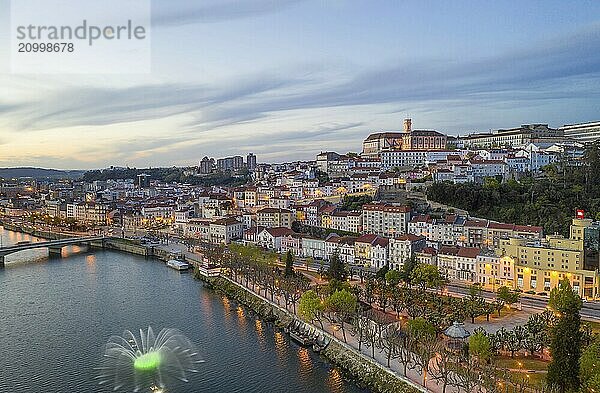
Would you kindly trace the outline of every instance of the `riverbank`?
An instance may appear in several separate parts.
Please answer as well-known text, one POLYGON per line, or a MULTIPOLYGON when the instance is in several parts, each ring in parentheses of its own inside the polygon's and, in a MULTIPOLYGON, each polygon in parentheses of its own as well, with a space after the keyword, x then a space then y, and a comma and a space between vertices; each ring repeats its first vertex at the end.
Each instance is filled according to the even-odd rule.
MULTIPOLYGON (((327 332, 310 325, 311 329, 317 329, 319 333, 327 337, 329 344, 319 353, 332 364, 341 370, 353 380, 377 393, 408 393, 427 392, 427 390, 384 366, 378 362, 358 352, 353 348, 339 340, 327 332)), ((197 278, 205 282, 209 287, 222 294, 249 308, 263 319, 272 322, 280 328, 288 327, 293 322, 307 324, 290 311, 251 291, 240 284, 224 276, 207 278, 201 275, 196 275, 197 278)))
MULTIPOLYGON (((427 392, 427 390, 384 366, 380 363, 360 353, 355 349, 339 340, 327 332, 310 325, 311 329, 316 329, 326 338, 329 343, 320 353, 326 359, 346 374, 349 378, 378 393, 390 393, 395 392, 408 393, 427 392)), ((221 293, 252 310, 264 320, 273 323, 280 328, 284 328, 295 322, 301 324, 308 325, 288 310, 251 291, 240 284, 223 276, 213 277, 197 274, 197 278, 203 280, 209 288, 221 293)), ((105 249, 166 261, 172 258, 172 253, 159 247, 148 247, 133 240, 118 238, 109 238, 102 243, 105 249)), ((74 234, 68 234, 35 230, 5 223, 4 228, 13 231, 26 233, 33 236, 48 239, 60 239, 74 236, 74 234)), ((189 262, 200 262, 193 259, 189 262)))

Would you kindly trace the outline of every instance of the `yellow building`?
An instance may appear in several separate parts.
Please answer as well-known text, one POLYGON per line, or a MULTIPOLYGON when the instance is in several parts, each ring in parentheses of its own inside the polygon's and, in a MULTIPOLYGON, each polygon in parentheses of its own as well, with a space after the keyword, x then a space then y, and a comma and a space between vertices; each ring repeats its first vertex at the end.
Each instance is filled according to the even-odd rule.
POLYGON ((326 212, 328 213, 323 213, 321 216, 321 227, 324 228, 328 228, 326 229, 332 228, 332 213, 326 212))
POLYGON ((526 292, 531 291, 538 293, 547 293, 565 278, 569 279, 573 288, 580 296, 588 298, 597 297, 599 293, 600 282, 598 271, 584 270, 583 223, 574 223, 571 228, 571 238, 567 239, 558 235, 548 236, 543 241, 519 238, 501 239, 497 252, 498 256, 509 257, 515 261, 515 287, 526 292))
POLYGON ((371 248, 379 236, 371 234, 367 234, 361 236, 357 238, 354 244, 355 262, 358 265, 371 266, 371 248))
POLYGON ((268 228, 280 227, 291 228, 294 220, 295 214, 290 210, 278 208, 273 208, 267 207, 257 211, 257 225, 262 226, 268 228))
POLYGON ((585 229, 593 224, 593 220, 589 219, 573 219, 570 228, 570 238, 576 240, 584 240, 584 233, 585 229))

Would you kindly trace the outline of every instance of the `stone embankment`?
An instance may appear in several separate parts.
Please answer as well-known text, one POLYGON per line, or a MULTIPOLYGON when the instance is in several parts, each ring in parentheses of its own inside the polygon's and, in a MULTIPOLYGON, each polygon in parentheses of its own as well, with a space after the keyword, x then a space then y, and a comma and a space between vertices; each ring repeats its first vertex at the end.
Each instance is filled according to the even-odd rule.
MULTIPOLYGON (((353 348, 327 333, 311 325, 312 329, 318 330, 320 335, 326 336, 329 344, 319 353, 355 381, 375 392, 384 393, 407 393, 428 392, 424 388, 406 379, 372 359, 360 353, 353 348)), ((208 278, 197 274, 196 277, 206 282, 208 286, 252 310, 264 320, 272 322, 278 327, 283 328, 290 326, 293 322, 305 324, 296 315, 263 297, 256 294, 234 281, 224 277, 214 277, 208 278)))
MULTIPOLYGON (((320 336, 326 337, 328 345, 320 351, 320 354, 358 383, 378 393, 409 393, 428 392, 421 386, 417 385, 372 359, 360 353, 353 348, 334 337, 330 334, 300 320, 296 315, 228 278, 222 276, 214 277, 196 274, 196 277, 204 281, 206 285, 249 308, 266 321, 273 322, 277 327, 284 328, 288 327, 293 323, 308 326, 314 331, 318 331, 320 336)), ((172 257, 171 253, 157 247, 148 247, 132 240, 117 238, 110 238, 103 242, 103 248, 166 261, 172 257)), ((73 234, 69 234, 38 230, 19 226, 8 223, 3 223, 4 228, 8 230, 22 232, 38 237, 52 240, 73 237, 73 234)))

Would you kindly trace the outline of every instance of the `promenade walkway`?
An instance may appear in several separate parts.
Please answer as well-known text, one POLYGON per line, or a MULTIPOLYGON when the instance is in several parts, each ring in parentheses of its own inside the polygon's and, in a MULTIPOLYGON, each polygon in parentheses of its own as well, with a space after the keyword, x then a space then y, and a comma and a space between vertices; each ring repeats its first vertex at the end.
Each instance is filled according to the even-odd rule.
MULTIPOLYGON (((423 374, 414 369, 409 367, 405 376, 404 373, 404 367, 397 360, 392 360, 390 369, 387 366, 387 359, 382 350, 376 348, 375 353, 375 358, 372 357, 371 347, 367 347, 363 344, 361 350, 358 349, 358 341, 350 332, 350 327, 346 326, 346 344, 356 351, 371 359, 374 359, 377 363, 401 376, 404 376, 414 384, 419 386, 424 390, 434 393, 442 393, 442 385, 438 385, 435 381, 430 378, 426 380, 425 386, 423 386, 423 374)), ((237 282, 235 283, 251 292, 265 301, 284 309, 298 316, 291 307, 286 307, 283 297, 276 295, 273 297, 274 301, 270 300, 270 294, 263 295, 256 292, 251 285, 250 289, 241 283, 237 282)), ((338 327, 324 320, 323 325, 325 331, 343 343, 342 333, 338 327)), ((459 393, 458 389, 452 386, 446 386, 446 393, 459 393)), ((314 326, 320 329, 320 326, 314 326)), ((235 282, 233 279, 228 280, 235 282)))

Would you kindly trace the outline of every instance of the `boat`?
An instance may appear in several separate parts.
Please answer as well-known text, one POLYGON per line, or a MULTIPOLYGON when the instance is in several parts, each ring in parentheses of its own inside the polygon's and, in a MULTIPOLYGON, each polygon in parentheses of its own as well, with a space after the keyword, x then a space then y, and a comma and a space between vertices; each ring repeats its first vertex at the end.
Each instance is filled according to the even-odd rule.
POLYGON ((304 347, 308 347, 312 346, 313 342, 313 341, 310 337, 304 336, 293 331, 290 331, 290 337, 302 346, 304 347))
POLYGON ((183 271, 189 269, 190 267, 190 265, 185 262, 178 260, 172 259, 167 262, 167 266, 179 271, 183 271))

